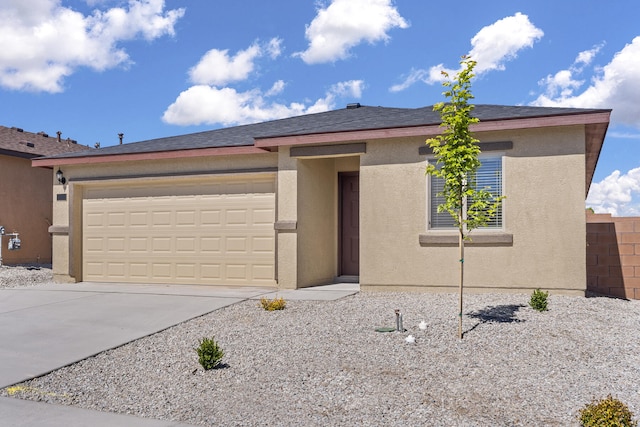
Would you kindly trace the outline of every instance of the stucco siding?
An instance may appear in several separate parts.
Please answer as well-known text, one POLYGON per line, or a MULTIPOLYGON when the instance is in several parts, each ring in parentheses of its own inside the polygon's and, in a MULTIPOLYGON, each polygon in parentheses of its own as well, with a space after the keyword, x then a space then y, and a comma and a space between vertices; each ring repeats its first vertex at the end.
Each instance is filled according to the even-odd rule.
MULTIPOLYGON (((511 140, 514 148, 498 154, 503 154, 504 212, 503 230, 488 231, 476 230, 471 236, 482 234, 511 234, 514 243, 492 246, 467 246, 465 256, 465 285, 472 290, 529 290, 539 287, 569 294, 583 294, 586 286, 585 260, 584 184, 585 180, 584 133, 582 126, 562 128, 476 135, 483 142, 511 140)), ((406 141, 395 144, 393 153, 382 143, 370 143, 361 170, 362 208, 362 271, 360 281, 363 289, 410 289, 455 290, 458 283, 458 248, 453 245, 419 245, 419 234, 456 236, 455 232, 427 230, 427 179, 424 173, 426 157, 409 162, 411 152, 416 153, 421 142, 406 141)))
POLYGON ((2 239, 3 248, 2 252, 3 264, 11 265, 27 263, 50 263, 52 243, 48 230, 52 220, 52 197, 51 188, 53 176, 50 169, 36 169, 31 167, 31 160, 4 155, 0 155, 0 225, 4 226, 7 233, 18 232, 22 243, 21 250, 7 250, 8 236, 2 239))
POLYGON ((298 160, 298 280, 298 287, 306 287, 331 282, 336 276, 336 264, 337 260, 336 249, 337 226, 336 219, 336 182, 335 164, 333 159, 313 159, 311 160, 298 160))

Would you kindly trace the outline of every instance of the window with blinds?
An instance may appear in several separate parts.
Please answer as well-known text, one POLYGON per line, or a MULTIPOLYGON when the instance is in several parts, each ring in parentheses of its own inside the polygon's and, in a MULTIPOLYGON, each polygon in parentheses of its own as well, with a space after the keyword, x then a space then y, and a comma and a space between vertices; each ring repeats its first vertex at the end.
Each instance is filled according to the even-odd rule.
MULTIPOLYGON (((488 157, 486 158, 481 158, 481 164, 476 173, 475 185, 477 189, 485 189, 493 195, 497 197, 502 196, 502 157, 488 157)), ((444 202, 444 198, 439 194, 443 191, 444 180, 441 178, 430 176, 430 229, 450 229, 455 228, 455 223, 453 217, 447 212, 438 212, 438 206, 444 202)), ((501 205, 494 218, 483 228, 488 229, 502 228, 502 207, 501 205)))

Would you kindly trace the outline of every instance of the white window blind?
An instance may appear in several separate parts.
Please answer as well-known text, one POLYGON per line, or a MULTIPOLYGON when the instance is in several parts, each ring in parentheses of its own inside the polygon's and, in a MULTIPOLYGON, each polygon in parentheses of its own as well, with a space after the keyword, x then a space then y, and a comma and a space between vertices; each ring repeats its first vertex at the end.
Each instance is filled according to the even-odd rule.
MULTIPOLYGON (((475 183, 477 189, 485 189, 496 197, 502 196, 502 157, 488 157, 486 158, 481 158, 481 165, 477 170, 475 183)), ((455 227, 455 223, 453 218, 447 211, 438 213, 438 206, 444 202, 444 198, 438 194, 443 191, 444 180, 438 177, 430 176, 430 229, 446 229, 455 227)), ((500 207, 492 220, 488 222, 485 228, 502 228, 502 208, 500 207)))

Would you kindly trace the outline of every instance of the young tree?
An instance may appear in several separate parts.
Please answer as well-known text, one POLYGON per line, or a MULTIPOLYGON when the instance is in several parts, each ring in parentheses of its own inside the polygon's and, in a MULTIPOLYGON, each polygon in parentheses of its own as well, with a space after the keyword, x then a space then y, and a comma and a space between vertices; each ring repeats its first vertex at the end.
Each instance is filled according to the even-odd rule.
POLYGON ((463 339, 462 322, 463 309, 464 255, 465 241, 469 240, 469 233, 476 228, 485 226, 494 217, 501 204, 502 196, 495 197, 486 188, 478 189, 475 180, 477 170, 480 166, 478 140, 474 138, 469 128, 473 123, 478 123, 480 119, 470 116, 475 106, 467 102, 474 97, 470 90, 471 80, 474 76, 473 70, 477 62, 463 55, 461 62, 462 68, 451 82, 448 73, 442 72, 446 79, 443 85, 447 90, 442 94, 450 101, 434 105, 434 111, 440 112, 442 123, 443 133, 426 141, 433 151, 436 162, 428 165, 426 171, 430 176, 443 179, 443 190, 439 194, 445 201, 438 206, 438 212, 447 212, 453 217, 455 225, 459 233, 459 260, 460 264, 459 291, 459 325, 458 332, 459 338, 463 339))

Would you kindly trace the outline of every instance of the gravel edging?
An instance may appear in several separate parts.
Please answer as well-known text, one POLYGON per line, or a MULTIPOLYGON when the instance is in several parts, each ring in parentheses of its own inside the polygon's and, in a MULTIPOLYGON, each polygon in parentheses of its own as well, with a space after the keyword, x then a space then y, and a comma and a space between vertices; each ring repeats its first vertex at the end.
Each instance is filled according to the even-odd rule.
POLYGON ((23 287, 27 286, 30 287, 53 282, 53 273, 50 265, 37 265, 9 266, 4 265, 0 267, 0 289, 23 287))
POLYGON ((577 411, 592 400, 611 394, 625 402, 636 415, 640 414, 640 301, 556 296, 549 296, 549 312, 539 313, 526 306, 529 295, 465 295, 464 341, 457 339, 457 294, 361 293, 334 302, 289 301, 284 311, 266 312, 253 301, 243 302, 192 320, 22 384, 14 397, 201 425, 232 426, 275 425, 279 426, 312 425, 555 426, 577 425, 577 411), (199 366, 194 348, 202 337, 214 336, 225 352, 224 367, 206 372, 199 366), (393 326, 395 308, 402 310, 407 333, 377 333, 375 327, 393 326), (416 336, 416 344, 407 344, 404 339, 409 334, 416 336), (429 325, 424 332, 417 327, 422 319, 429 325))

